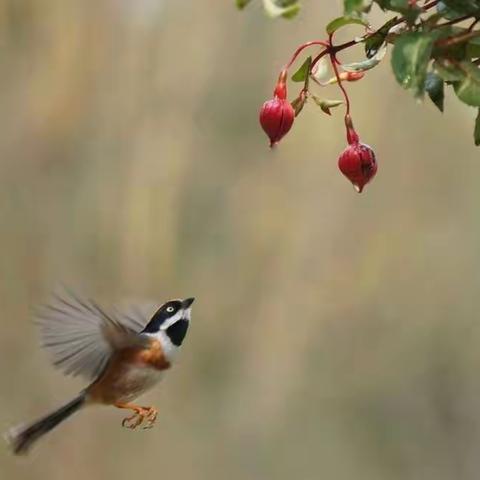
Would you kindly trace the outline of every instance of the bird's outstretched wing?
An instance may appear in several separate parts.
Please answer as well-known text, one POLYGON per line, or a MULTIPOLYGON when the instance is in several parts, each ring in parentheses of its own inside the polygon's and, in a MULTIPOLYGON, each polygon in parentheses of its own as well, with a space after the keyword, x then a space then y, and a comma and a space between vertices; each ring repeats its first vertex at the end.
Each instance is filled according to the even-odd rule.
MULTIPOLYGON (((36 322, 39 326, 42 345, 50 354, 53 364, 66 374, 75 376, 81 375, 91 380, 96 378, 106 366, 113 352, 118 349, 142 344, 142 337, 137 335, 149 320, 149 315, 147 308, 135 307, 122 311, 107 312, 92 300, 79 297, 67 290, 61 293, 55 292, 50 303, 40 308, 36 314, 36 322)), ((153 309, 148 309, 151 314, 153 309)))

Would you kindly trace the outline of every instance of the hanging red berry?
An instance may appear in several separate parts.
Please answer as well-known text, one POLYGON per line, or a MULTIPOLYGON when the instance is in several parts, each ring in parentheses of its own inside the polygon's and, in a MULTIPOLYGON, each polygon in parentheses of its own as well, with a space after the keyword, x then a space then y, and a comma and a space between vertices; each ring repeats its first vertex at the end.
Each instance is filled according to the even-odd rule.
POLYGON ((375 175, 377 171, 377 164, 375 155, 372 149, 367 145, 360 142, 359 137, 353 126, 352 120, 349 114, 345 114, 345 124, 347 135, 347 140, 349 144, 339 157, 338 164, 340 171, 350 180, 357 191, 361 193, 364 187, 375 175))
POLYGON ((286 77, 287 73, 284 69, 280 75, 274 93, 274 98, 264 103, 260 111, 259 120, 263 129, 270 139, 270 146, 272 147, 282 139, 288 132, 291 128, 293 124, 295 116, 295 112, 292 106, 287 100, 286 77))
POLYGON ((377 171, 377 165, 375 155, 372 149, 367 145, 357 142, 349 145, 342 153, 339 158, 338 165, 340 170, 352 183, 355 189, 360 193, 361 193, 364 187, 375 175, 377 171))

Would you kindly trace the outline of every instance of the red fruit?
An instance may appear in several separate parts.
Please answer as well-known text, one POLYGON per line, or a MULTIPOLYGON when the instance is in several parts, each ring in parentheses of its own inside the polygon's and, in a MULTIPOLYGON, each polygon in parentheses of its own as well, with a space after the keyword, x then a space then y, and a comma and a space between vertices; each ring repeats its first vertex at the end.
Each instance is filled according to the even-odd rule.
POLYGON ((374 152, 369 146, 358 142, 354 142, 347 146, 347 147, 342 153, 339 158, 338 165, 340 170, 352 183, 355 189, 360 193, 361 193, 364 187, 375 175, 377 171, 377 164, 374 152))
POLYGON ((282 99, 277 96, 276 97, 264 103, 261 109, 259 117, 260 123, 263 129, 270 139, 270 146, 272 147, 282 139, 288 132, 291 128, 295 117, 295 112, 292 106, 286 99, 282 99))
POLYGON ((293 123, 295 116, 295 112, 293 107, 287 100, 287 87, 286 89, 287 74, 287 70, 282 70, 279 76, 274 92, 274 98, 264 103, 260 111, 259 120, 263 129, 270 139, 270 146, 272 147, 282 139, 289 131, 293 123))

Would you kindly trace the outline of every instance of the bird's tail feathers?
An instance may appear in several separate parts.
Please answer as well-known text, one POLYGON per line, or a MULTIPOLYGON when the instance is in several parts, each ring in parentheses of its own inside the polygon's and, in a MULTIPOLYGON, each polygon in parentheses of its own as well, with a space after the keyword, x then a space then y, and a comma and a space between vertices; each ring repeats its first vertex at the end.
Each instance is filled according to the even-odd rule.
POLYGON ((32 444, 45 434, 54 428, 59 424, 81 408, 85 402, 85 393, 83 392, 66 404, 36 421, 30 424, 22 424, 12 428, 6 432, 5 437, 13 452, 18 455, 27 453, 32 444))

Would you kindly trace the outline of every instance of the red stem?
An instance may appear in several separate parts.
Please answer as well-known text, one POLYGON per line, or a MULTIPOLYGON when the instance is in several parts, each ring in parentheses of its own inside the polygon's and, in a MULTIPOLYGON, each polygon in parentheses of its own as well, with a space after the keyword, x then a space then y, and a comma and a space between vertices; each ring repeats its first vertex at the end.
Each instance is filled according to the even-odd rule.
POLYGON ((347 92, 342 83, 338 70, 337 64, 339 63, 335 56, 335 48, 332 44, 333 36, 333 32, 329 37, 330 48, 328 50, 329 55, 331 64, 335 74, 339 88, 340 88, 345 99, 346 109, 344 119, 346 129, 347 133, 347 140, 350 145, 354 144, 359 142, 359 138, 353 126, 353 123, 350 114, 350 100, 347 92))
MULTIPOLYGON (((346 105, 346 111, 345 115, 350 115, 350 102, 349 97, 342 83, 338 70, 337 61, 335 57, 335 52, 334 54, 332 47, 329 52, 330 59, 332 67, 336 77, 338 85, 342 92, 345 99, 346 105)), ((329 39, 331 45, 333 34, 330 34, 329 39)))
POLYGON ((286 69, 290 68, 293 63, 294 63, 298 56, 304 49, 313 45, 321 45, 325 47, 329 47, 327 43, 323 41, 311 41, 304 44, 297 48, 292 57, 288 63, 285 67, 285 69, 286 69))

